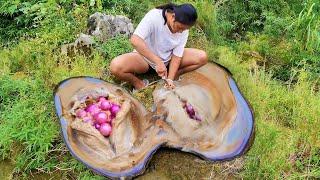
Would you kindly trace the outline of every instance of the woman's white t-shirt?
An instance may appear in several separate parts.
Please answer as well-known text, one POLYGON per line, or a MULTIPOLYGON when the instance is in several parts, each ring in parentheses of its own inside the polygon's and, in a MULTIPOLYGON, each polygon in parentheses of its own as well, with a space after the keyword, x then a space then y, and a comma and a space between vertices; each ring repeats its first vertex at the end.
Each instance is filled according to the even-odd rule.
POLYGON ((152 9, 147 13, 135 29, 134 34, 145 40, 148 48, 165 62, 170 61, 172 54, 179 57, 182 57, 187 40, 189 31, 187 29, 181 33, 172 33, 168 27, 167 23, 164 25, 164 19, 162 15, 162 9, 152 9))

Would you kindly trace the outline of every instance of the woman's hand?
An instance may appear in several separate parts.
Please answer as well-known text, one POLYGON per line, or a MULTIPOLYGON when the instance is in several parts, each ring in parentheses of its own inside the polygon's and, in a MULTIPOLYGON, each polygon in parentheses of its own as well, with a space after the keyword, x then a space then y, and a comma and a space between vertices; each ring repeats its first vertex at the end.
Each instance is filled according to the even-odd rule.
POLYGON ((175 87, 174 82, 173 84, 173 80, 169 79, 165 79, 166 82, 165 87, 165 88, 170 89, 174 89, 175 87))
POLYGON ((156 69, 156 71, 160 77, 164 77, 167 78, 167 69, 164 63, 162 61, 158 63, 157 63, 155 67, 156 69))

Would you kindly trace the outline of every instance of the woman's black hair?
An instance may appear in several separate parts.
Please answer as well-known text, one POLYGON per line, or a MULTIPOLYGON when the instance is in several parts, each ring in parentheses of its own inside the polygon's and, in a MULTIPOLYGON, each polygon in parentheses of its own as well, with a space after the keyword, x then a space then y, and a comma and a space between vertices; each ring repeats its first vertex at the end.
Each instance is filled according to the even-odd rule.
POLYGON ((165 12, 168 12, 175 13, 175 21, 179 22, 186 25, 190 25, 190 26, 194 25, 197 19, 197 12, 193 5, 187 3, 185 4, 177 5, 172 3, 168 3, 168 4, 161 5, 156 7, 156 9, 162 9, 162 15, 164 19, 166 25, 167 19, 165 15, 165 12))

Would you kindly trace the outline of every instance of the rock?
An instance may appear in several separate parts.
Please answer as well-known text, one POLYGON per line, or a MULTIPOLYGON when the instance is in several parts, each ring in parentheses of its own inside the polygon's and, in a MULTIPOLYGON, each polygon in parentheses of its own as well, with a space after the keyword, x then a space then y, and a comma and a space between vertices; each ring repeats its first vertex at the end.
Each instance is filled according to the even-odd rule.
POLYGON ((120 15, 113 16, 100 13, 96 12, 89 17, 87 27, 88 27, 87 31, 88 35, 81 33, 74 43, 65 44, 61 46, 61 54, 69 56, 73 56, 80 51, 85 53, 86 55, 91 54, 91 47, 95 44, 95 40, 105 42, 110 38, 114 37, 118 35, 123 35, 129 38, 132 34, 134 32, 134 28, 132 23, 130 19, 124 16, 120 15))
POLYGON ((78 51, 81 51, 85 53, 86 54, 90 54, 91 52, 91 48, 94 44, 94 41, 92 36, 81 33, 74 43, 65 44, 61 46, 61 54, 71 56, 75 55, 78 51))
POLYGON ((131 36, 134 30, 133 24, 132 24, 130 19, 124 16, 119 15, 113 16, 104 14, 97 12, 95 13, 89 17, 87 26, 88 28, 87 33, 90 35, 94 36, 100 41, 104 42, 109 38, 115 37, 115 36, 119 35, 123 35, 127 37, 131 36))
POLYGON ((93 37, 92 36, 81 33, 79 37, 75 42, 75 46, 82 46, 80 47, 84 46, 89 47, 93 45, 94 43, 93 37))

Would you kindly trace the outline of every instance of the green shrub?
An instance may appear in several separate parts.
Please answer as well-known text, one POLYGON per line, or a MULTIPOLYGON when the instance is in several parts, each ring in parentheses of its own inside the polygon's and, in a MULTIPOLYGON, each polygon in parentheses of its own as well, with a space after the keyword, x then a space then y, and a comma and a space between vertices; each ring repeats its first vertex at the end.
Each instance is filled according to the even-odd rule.
POLYGON ((298 42, 301 47, 300 48, 301 50, 305 50, 311 53, 315 53, 319 54, 320 52, 320 33, 319 35, 320 27, 320 4, 318 3, 309 3, 305 5, 303 10, 299 13, 299 15, 292 23, 288 28, 291 32, 290 34, 294 40, 298 42))
POLYGON ((106 42, 100 45, 100 50, 105 54, 107 63, 110 63, 112 59, 122 54, 132 52, 133 50, 133 49, 127 37, 120 36, 110 39, 106 42))

